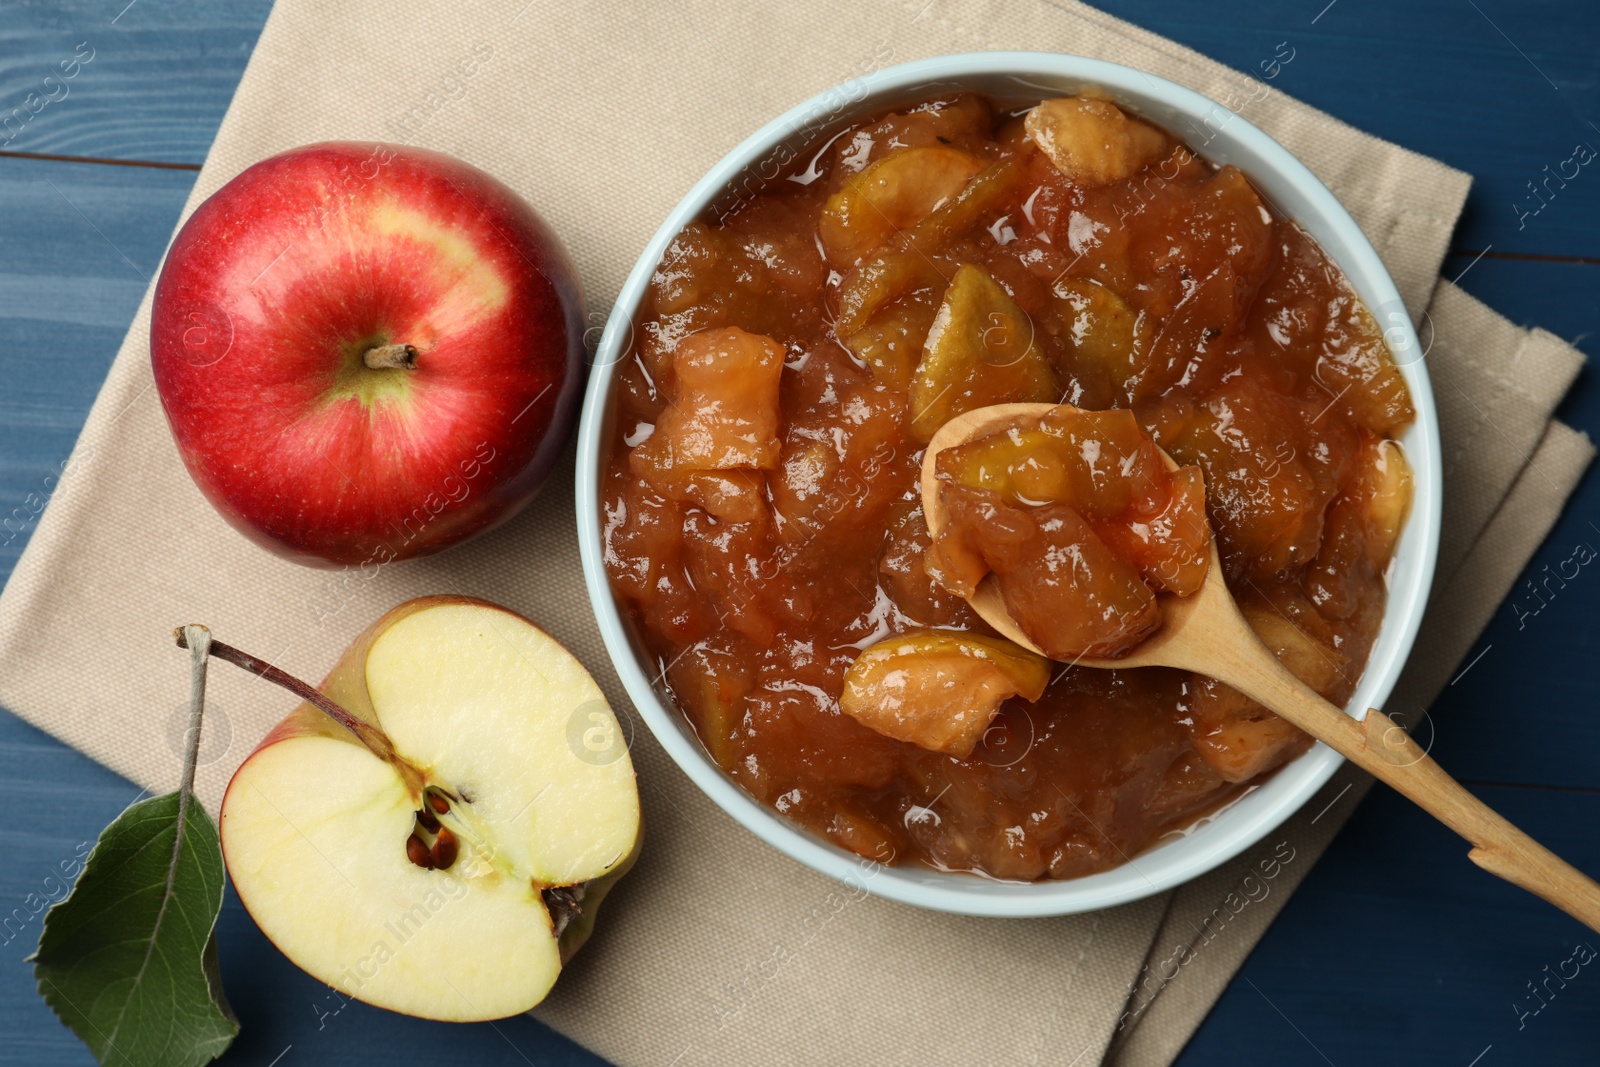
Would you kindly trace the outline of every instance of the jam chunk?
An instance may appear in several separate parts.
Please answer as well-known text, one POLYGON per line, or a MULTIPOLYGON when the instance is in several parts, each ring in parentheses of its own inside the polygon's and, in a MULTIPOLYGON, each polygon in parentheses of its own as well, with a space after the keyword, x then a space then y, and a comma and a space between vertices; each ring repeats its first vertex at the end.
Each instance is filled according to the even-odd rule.
POLYGON ((1052 402, 1060 397, 1056 377, 1037 340, 1031 319, 987 272, 970 264, 958 268, 938 311, 910 387, 912 438, 925 443, 952 417, 977 408, 1007 402, 1052 402))
POLYGON ((1144 580, 1155 588, 1181 596, 1191 595, 1199 591, 1205 580, 1209 567, 1210 528, 1206 513, 1205 483, 1198 467, 1186 466, 1172 472, 1166 502, 1151 515, 1126 515, 1116 520, 1095 523, 1095 530, 1113 551, 1136 566, 1144 580))
POLYGON ((821 149, 834 160, 831 170, 824 170, 829 193, 835 192, 850 178, 889 155, 906 149, 939 145, 980 154, 990 144, 994 112, 990 101, 976 93, 961 92, 952 95, 935 97, 866 121, 855 128, 830 137, 821 149))
POLYGON ((1329 530, 1301 583, 1307 595, 1324 616, 1343 619, 1352 617, 1378 586, 1391 558, 1409 508, 1412 492, 1411 470, 1397 442, 1364 438, 1351 478, 1329 509, 1327 524, 1329 530))
MULTIPOLYGON (((1192 730, 1196 752, 1224 781, 1236 783, 1248 781, 1270 771, 1309 746, 1309 737, 1262 705, 1214 679, 1193 676, 1186 720, 1192 730)), ((1240 608, 1243 616, 1265 645, 1301 680, 1327 698, 1338 697, 1349 685, 1345 662, 1339 654, 1295 624, 1287 614, 1272 604, 1245 604, 1240 608)))
POLYGON ((778 461, 779 380, 783 367, 784 349, 769 338, 749 333, 735 326, 693 333, 678 344, 672 363, 674 382, 671 403, 660 416, 649 438, 631 452, 630 462, 637 475, 662 483, 686 484, 691 474, 739 469, 772 469, 778 461))
MULTIPOLYGON (((840 286, 838 314, 835 325, 838 336, 850 348, 852 336, 867 328, 881 308, 909 294, 932 290, 935 298, 944 291, 957 267, 916 252, 890 249, 866 260, 845 275, 840 286)), ((911 361, 914 368, 927 332, 925 328, 916 339, 916 354, 911 361)))
POLYGON ((983 226, 1019 187, 1023 177, 1021 169, 1013 160, 1002 160, 983 169, 956 195, 943 202, 919 221, 896 236, 892 243, 897 249, 927 255, 938 252, 962 240, 974 227, 983 226))
POLYGON ((1278 226, 1278 266, 1261 288, 1251 327, 1257 346, 1294 370, 1299 379, 1311 384, 1325 403, 1370 431, 1382 435, 1398 433, 1415 417, 1408 390, 1386 343, 1383 330, 1314 240, 1296 225, 1278 226))
POLYGON ((1357 436, 1347 425, 1326 418, 1326 404, 1285 396, 1254 381, 1233 381, 1198 402, 1177 394, 1140 409, 1144 423, 1161 446, 1178 461, 1196 464, 1205 472, 1211 521, 1230 572, 1263 582, 1297 576, 1315 557, 1324 535, 1324 519, 1356 452, 1357 436))
POLYGON ((971 228, 993 213, 1022 185, 1023 171, 1008 159, 984 169, 960 192, 912 226, 895 234, 879 251, 865 259, 844 276, 840 289, 836 331, 842 342, 854 350, 850 336, 868 327, 878 309, 908 294, 930 290, 943 291, 962 263, 950 258, 950 246, 959 244, 971 228))
POLYGON ((1159 130, 1128 116, 1109 101, 1079 96, 1046 100, 1030 111, 1025 120, 1026 134, 1069 180, 1085 186, 1098 186, 1125 179, 1166 154, 1171 141, 1159 130))
POLYGON ((867 365, 876 379, 901 391, 908 390, 929 332, 933 325, 938 309, 936 290, 926 289, 902 297, 876 313, 864 327, 841 337, 841 342, 859 360, 867 365))
POLYGON ((956 195, 981 168, 981 161, 965 152, 941 144, 901 150, 883 157, 852 177, 824 204, 818 232, 831 262, 849 266, 884 243, 889 237, 921 220, 941 204, 956 195))
POLYGON ((1027 507, 1006 503, 990 490, 953 487, 944 494, 949 520, 936 541, 927 563, 935 578, 952 591, 968 597, 987 574, 993 571, 1009 615, 1036 646, 1055 659, 1072 660, 1083 656, 1110 657, 1124 654, 1159 628, 1161 616, 1154 594, 1134 566, 1115 554, 1076 511, 1064 505, 1027 507))
POLYGON ((692 333, 735 325, 751 333, 775 338, 785 345, 805 334, 823 317, 812 294, 827 279, 827 270, 813 234, 789 232, 802 225, 810 229, 816 196, 788 195, 748 203, 726 218, 722 228, 695 221, 669 242, 645 300, 652 313, 638 326, 639 354, 658 381, 670 380, 674 346, 692 333))
POLYGON ((1060 404, 1034 423, 1017 425, 940 452, 935 468, 946 486, 992 490, 1008 503, 1033 506, 1051 504, 1068 505, 1089 523, 1095 534, 1120 558, 1133 565, 1142 580, 1161 590, 1187 596, 1202 586, 1208 565, 1210 534, 1205 512, 1205 485, 1198 467, 1171 469, 1129 410, 1090 412, 1060 404))
POLYGON ((1040 699, 1050 676, 1049 662, 1003 639, 941 630, 917 630, 879 641, 860 654, 845 676, 839 707, 846 714, 883 735, 960 758, 969 757, 1005 700, 1016 695, 1030 701, 1040 699))
POLYGON ((878 564, 878 582, 897 610, 911 621, 924 626, 958 627, 964 629, 982 628, 983 624, 965 601, 932 579, 926 567, 926 558, 932 542, 918 495, 898 503, 892 512, 878 564))
POLYGON ((1149 318, 1129 305, 1117 292, 1089 277, 1057 278, 1052 288, 1056 314, 1069 344, 1070 355, 1062 376, 1066 384, 1066 401, 1081 407, 1103 408, 1134 395, 1148 363, 1153 338, 1149 318))

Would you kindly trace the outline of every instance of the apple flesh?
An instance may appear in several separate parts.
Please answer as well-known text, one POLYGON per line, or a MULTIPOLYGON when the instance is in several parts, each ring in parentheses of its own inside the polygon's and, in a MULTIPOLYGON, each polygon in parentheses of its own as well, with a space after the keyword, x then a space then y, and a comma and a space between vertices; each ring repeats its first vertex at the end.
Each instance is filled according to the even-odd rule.
POLYGON ((155 290, 150 347, 155 383, 181 456, 196 484, 227 521, 258 543, 297 561, 322 565, 378 564, 433 552, 498 524, 527 502, 547 478, 570 428, 582 382, 582 302, 575 271, 558 238, 516 193, 486 173, 438 152, 373 144, 325 143, 298 148, 252 165, 201 204, 174 238, 155 290))
POLYGON ((524 1012, 541 1001, 590 930, 599 901, 634 860, 640 838, 640 810, 632 765, 605 697, 581 664, 547 634, 517 614, 483 601, 439 596, 410 601, 385 615, 355 641, 319 689, 386 740, 393 753, 376 751, 311 703, 303 703, 276 727, 234 774, 223 801, 219 826, 226 865, 242 903, 271 941, 301 968, 350 997, 413 1016, 475 1022, 524 1012))

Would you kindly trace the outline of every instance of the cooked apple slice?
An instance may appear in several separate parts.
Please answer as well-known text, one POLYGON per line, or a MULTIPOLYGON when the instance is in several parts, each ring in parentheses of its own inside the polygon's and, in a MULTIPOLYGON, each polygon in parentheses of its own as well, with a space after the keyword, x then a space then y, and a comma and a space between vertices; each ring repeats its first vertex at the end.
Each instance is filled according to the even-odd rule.
POLYGON ((1399 443, 1391 440, 1363 444, 1362 460, 1367 466, 1361 475, 1366 498, 1366 513, 1369 524, 1368 553, 1375 567, 1382 568, 1387 566, 1405 523, 1412 500, 1413 478, 1409 464, 1399 443))
POLYGON ((925 349, 914 374, 909 393, 912 417, 908 435, 920 443, 927 443, 944 423, 963 412, 994 404, 1016 402, 1058 402, 1061 390, 1048 360, 1037 342, 1030 317, 987 272, 971 264, 963 264, 954 275, 927 337, 925 349))
POLYGON ((1049 661, 1004 639, 942 630, 914 630, 882 640, 863 651, 847 671, 840 700, 841 710, 882 735, 961 758, 969 757, 1006 698, 1019 695, 1032 702, 1040 698, 1049 680, 1049 661))
POLYGON ((991 572, 1011 618, 1035 646, 1056 660, 1073 661, 1083 656, 1119 657, 1157 629, 1162 617, 1154 594, 1133 563, 1117 555, 1073 506, 1058 504, 1031 506, 1010 503, 993 491, 945 481, 939 492, 947 511, 947 521, 926 557, 925 567, 932 578, 953 594, 969 598, 991 572))
POLYGON ((648 480, 681 488, 693 472, 738 469, 772 469, 778 460, 779 382, 783 368, 784 348, 773 339, 732 326, 701 331, 681 340, 673 356, 673 382, 670 405, 661 413, 650 436, 629 455, 633 473, 648 480))
POLYGON ((1128 177, 1165 155, 1169 142, 1167 136, 1152 126, 1132 118, 1107 100, 1077 96, 1046 100, 1027 113, 1024 124, 1028 136, 1066 177, 1084 186, 1102 186, 1128 177))
POLYGON ((956 195, 945 200, 934 210, 895 237, 893 244, 902 249, 926 255, 942 250, 985 219, 999 212, 1002 203, 1015 192, 1024 179, 1024 171, 1013 160, 1004 160, 990 165, 975 175, 956 195))
POLYGON ((1116 292, 1090 277, 1057 279, 1052 288, 1057 315, 1071 344, 1071 370, 1085 394, 1073 402, 1082 407, 1100 408, 1133 397, 1144 375, 1152 345, 1152 328, 1142 312, 1137 312, 1116 292))
POLYGON ((265 934, 298 966, 348 996, 406 1014, 453 1022, 493 1019, 524 1012, 544 999, 565 962, 589 934, 600 898, 632 863, 639 842, 640 812, 632 765, 606 698, 582 665, 545 632, 511 611, 475 599, 436 597, 410 601, 382 617, 354 642, 316 693, 281 722, 236 772, 224 798, 219 826, 226 863, 240 899, 265 934))
POLYGON ((916 223, 957 194, 983 166, 978 158, 951 147, 934 145, 903 149, 885 156, 850 178, 826 201, 819 222, 819 234, 831 262, 843 266, 852 266, 895 233, 916 223))
MULTIPOLYGON (((941 294, 949 283, 949 268, 920 252, 888 249, 866 260, 845 275, 840 287, 839 310, 835 325, 836 333, 842 340, 868 327, 880 308, 926 289, 941 294)), ((925 334, 917 340, 918 355, 925 334)))
POLYGON ((859 360, 868 365, 875 379, 903 392, 909 387, 914 370, 920 360, 923 347, 937 312, 937 290, 926 290, 903 297, 876 314, 866 327, 841 338, 841 343, 859 360))

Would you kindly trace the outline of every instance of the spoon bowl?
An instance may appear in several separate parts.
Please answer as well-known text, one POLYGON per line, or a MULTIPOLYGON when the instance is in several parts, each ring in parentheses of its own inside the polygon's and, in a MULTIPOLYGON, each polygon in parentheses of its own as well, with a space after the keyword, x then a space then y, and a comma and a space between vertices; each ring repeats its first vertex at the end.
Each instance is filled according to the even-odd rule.
MULTIPOLYGON (((1109 669, 1148 666, 1187 666, 1173 661, 1174 654, 1189 659, 1185 645, 1198 611, 1201 628, 1209 624, 1205 614, 1215 611, 1220 599, 1232 607, 1231 595, 1224 584, 1215 538, 1210 539, 1207 571, 1203 590, 1187 598, 1161 594, 1162 627, 1121 658, 1082 656, 1069 661, 1076 665, 1109 669), (1168 647, 1177 642, 1177 650, 1168 647)), ((921 466, 920 484, 923 510, 930 533, 937 538, 948 523, 948 510, 941 497, 936 471, 936 456, 945 449, 989 435, 1024 420, 1038 420, 1051 411, 1072 406, 1037 403, 1013 403, 984 407, 967 412, 946 422, 928 443, 921 466)), ((1010 616, 994 575, 989 575, 968 602, 975 612, 1001 635, 1028 650, 1047 656, 1010 616)), ((1170 470, 1177 470, 1178 464, 1160 448, 1156 449, 1170 470)), ((1202 667, 1188 666, 1192 670, 1204 672, 1202 667)))

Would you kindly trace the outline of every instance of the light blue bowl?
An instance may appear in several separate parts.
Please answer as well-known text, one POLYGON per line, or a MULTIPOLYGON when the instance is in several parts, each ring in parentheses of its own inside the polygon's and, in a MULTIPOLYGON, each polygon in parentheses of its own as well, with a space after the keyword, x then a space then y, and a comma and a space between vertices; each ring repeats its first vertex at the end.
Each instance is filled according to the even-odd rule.
POLYGON ((633 321, 655 267, 672 237, 730 190, 758 187, 804 141, 878 110, 957 86, 1002 98, 1043 98, 1097 86, 1130 110, 1177 134, 1213 163, 1237 165, 1267 197, 1315 238, 1375 314, 1411 390, 1418 417, 1402 440, 1414 474, 1414 504, 1392 566, 1387 610, 1363 677, 1348 707, 1357 718, 1386 701, 1415 640, 1434 572, 1440 524, 1441 474, 1437 419, 1421 346, 1391 278, 1357 224, 1323 184, 1289 152, 1249 122, 1190 89, 1129 67, 1080 57, 1032 52, 987 52, 910 62, 857 78, 803 103, 761 128, 712 168, 664 221, 625 282, 603 333, 583 407, 577 466, 577 522, 586 583, 607 649, 630 696, 659 742, 689 777, 723 809, 764 841, 812 868, 885 897, 930 909, 983 916, 1041 916, 1083 912, 1133 901, 1202 875, 1261 840, 1313 796, 1343 760, 1320 743, 1233 804, 1186 832, 1163 840, 1117 868, 1077 879, 1020 884, 921 868, 875 866, 797 826, 750 796, 715 765, 675 706, 610 587, 602 564, 600 486, 613 438, 610 400, 616 369, 631 344, 633 321))

